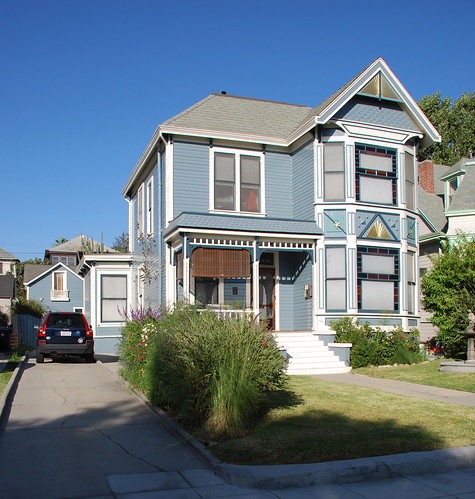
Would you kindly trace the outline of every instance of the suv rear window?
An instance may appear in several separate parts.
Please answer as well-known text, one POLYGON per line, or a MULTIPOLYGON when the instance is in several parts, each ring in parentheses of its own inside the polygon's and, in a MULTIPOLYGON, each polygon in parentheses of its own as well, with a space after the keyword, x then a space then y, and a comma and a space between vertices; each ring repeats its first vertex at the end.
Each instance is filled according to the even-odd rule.
POLYGON ((85 325, 81 315, 63 314, 51 314, 48 319, 46 327, 53 327, 76 328, 85 328, 85 325))

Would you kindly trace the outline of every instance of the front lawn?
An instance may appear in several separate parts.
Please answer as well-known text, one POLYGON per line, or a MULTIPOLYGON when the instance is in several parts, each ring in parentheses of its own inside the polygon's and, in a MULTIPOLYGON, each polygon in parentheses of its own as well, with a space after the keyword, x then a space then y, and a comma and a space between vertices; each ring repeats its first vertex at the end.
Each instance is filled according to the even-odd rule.
POLYGON ((353 370, 354 373, 366 375, 379 378, 386 378, 432 386, 470 392, 475 393, 475 373, 460 373, 438 372, 441 360, 434 360, 418 364, 407 365, 392 367, 393 366, 377 367, 366 367, 353 370))
POLYGON ((321 379, 302 376, 291 376, 287 390, 271 394, 272 407, 257 427, 247 435, 211 445, 210 450, 217 457, 226 462, 250 465, 304 463, 328 461, 464 446, 475 445, 475 416, 473 408, 448 404, 429 400, 415 399, 358 386, 327 382, 321 379))

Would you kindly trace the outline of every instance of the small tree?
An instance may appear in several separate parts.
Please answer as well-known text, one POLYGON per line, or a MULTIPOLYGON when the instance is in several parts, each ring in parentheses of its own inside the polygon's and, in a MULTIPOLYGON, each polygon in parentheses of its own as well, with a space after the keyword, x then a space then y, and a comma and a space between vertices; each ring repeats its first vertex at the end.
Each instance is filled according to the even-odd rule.
POLYGON ((122 253, 127 253, 129 250, 129 237, 128 233, 124 232, 123 231, 121 235, 116 237, 114 241, 114 243, 112 247, 113 249, 122 253))
POLYGON ((439 328, 437 339, 445 345, 445 356, 456 358, 464 358, 467 350, 467 340, 459 333, 468 327, 468 310, 475 310, 475 242, 461 235, 456 240, 443 245, 444 253, 432 258, 434 266, 422 279, 421 288, 423 295, 422 303, 425 309, 432 314, 431 322, 439 328))

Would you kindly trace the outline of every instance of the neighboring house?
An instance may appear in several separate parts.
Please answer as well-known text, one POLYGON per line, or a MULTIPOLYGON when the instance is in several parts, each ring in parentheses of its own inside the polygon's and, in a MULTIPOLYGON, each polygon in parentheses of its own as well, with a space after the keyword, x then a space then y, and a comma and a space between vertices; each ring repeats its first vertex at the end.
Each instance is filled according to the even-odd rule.
POLYGON ((53 264, 60 262, 70 267, 78 266, 80 260, 84 254, 99 253, 117 253, 117 251, 82 234, 64 243, 55 246, 45 251, 45 259, 53 264))
MULTIPOLYGON (((475 160, 464 158, 451 167, 434 164, 430 159, 419 163, 419 210, 420 216, 418 224, 420 252, 419 263, 421 275, 432 268, 431 256, 436 255, 442 252, 442 242, 452 240, 462 233, 470 237, 475 237, 475 160)), ((437 329, 430 322, 430 315, 422 309, 420 327, 422 341, 428 340, 437 334, 437 329)))
POLYGON ((440 141, 439 134, 385 62, 379 58, 317 108, 213 93, 159 126, 126 183, 122 193, 129 202, 129 232, 133 261, 130 307, 171 304, 180 299, 218 309, 223 313, 250 313, 267 320, 273 330, 327 332, 332 321, 348 315, 379 325, 400 325, 405 329, 418 326, 417 219, 417 149, 440 141))
POLYGON ((27 299, 38 300, 48 310, 62 312, 83 311, 84 307, 84 303, 83 278, 72 268, 60 262, 55 264, 24 264, 24 285, 26 289, 26 295, 27 299))
POLYGON ((78 267, 78 272, 84 281, 84 313, 94 332, 95 348, 96 353, 115 353, 117 349, 117 343, 121 333, 121 328, 125 320, 124 313, 128 312, 128 305, 132 291, 132 280, 131 275, 132 255, 123 253, 108 253, 104 254, 88 254, 83 256, 78 267))
POLYGON ((10 273, 16 276, 16 269, 15 264, 20 263, 20 259, 8 252, 1 248, 0 249, 0 275, 5 275, 10 273))
POLYGON ((10 312, 12 301, 15 297, 15 286, 16 268, 15 264, 20 262, 20 259, 1 248, 0 249, 0 325, 9 324, 11 320, 11 316, 10 312))
POLYGON ((10 312, 12 301, 15 297, 15 279, 14 275, 10 274, 8 275, 0 275, 0 326, 10 324, 11 320, 11 316, 10 312))

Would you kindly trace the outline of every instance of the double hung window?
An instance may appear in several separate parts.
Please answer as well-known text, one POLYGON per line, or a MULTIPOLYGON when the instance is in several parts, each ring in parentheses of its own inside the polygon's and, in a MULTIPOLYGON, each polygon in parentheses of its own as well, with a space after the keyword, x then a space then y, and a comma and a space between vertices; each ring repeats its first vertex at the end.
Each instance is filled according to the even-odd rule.
POLYGON ((408 314, 415 314, 416 310, 416 260, 414 252, 408 252, 407 255, 407 298, 408 314))
POLYGON ((323 156, 324 164, 323 168, 324 176, 324 201, 345 201, 345 178, 344 147, 344 143, 325 143, 323 151, 323 156))
POLYGON ((144 226, 143 228, 144 222, 143 218, 144 202, 144 192, 143 185, 141 185, 138 190, 137 199, 137 224, 138 236, 142 235, 144 231, 144 226))
POLYGON ((215 152, 214 157, 214 190, 213 209, 220 210, 246 212, 262 212, 261 180, 262 176, 261 169, 261 156, 241 153, 215 152))
POLYGON ((127 276, 123 275, 101 275, 101 322, 118 322, 122 320, 121 313, 127 309, 127 276))
POLYGON ((147 184, 146 191, 146 225, 147 235, 153 234, 153 179, 150 179, 147 184))
POLYGON ((326 276, 326 307, 327 311, 346 311, 347 306, 346 303, 346 248, 343 246, 339 247, 327 247, 325 252, 326 276))
POLYGON ((406 205, 407 209, 411 210, 415 210, 415 183, 414 160, 414 156, 406 152, 405 155, 405 175, 406 197, 406 205))
POLYGON ((51 301, 69 301, 69 294, 67 288, 66 277, 66 272, 62 271, 53 272, 53 286, 51 292, 51 301))
POLYGON ((358 201, 380 204, 391 205, 397 205, 397 159, 396 150, 365 145, 360 144, 356 144, 355 149, 356 185, 356 195, 358 201))

